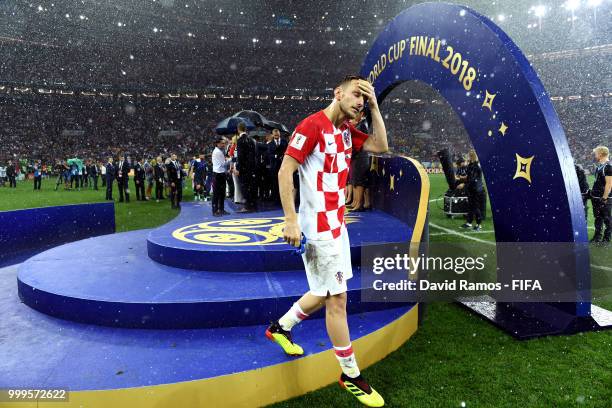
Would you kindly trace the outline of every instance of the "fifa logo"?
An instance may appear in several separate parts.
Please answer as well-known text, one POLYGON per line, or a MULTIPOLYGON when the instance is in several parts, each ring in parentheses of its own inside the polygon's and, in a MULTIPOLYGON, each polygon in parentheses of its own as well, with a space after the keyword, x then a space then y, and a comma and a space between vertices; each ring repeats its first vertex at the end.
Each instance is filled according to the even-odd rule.
POLYGON ((335 274, 336 280, 339 282, 337 283, 342 283, 343 277, 343 273, 340 271, 335 274))

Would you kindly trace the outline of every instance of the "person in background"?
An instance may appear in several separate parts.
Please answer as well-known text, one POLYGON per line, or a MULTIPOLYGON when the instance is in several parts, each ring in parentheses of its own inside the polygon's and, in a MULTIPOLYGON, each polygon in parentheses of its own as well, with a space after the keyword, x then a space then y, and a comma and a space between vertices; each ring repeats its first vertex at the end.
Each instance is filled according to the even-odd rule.
POLYGON ((154 180, 155 178, 155 191, 156 203, 164 199, 164 193, 163 195, 164 187, 164 171, 162 167, 162 157, 158 155, 157 159, 152 161, 154 180))
POLYGON ((212 154, 213 185, 212 202, 212 211, 214 216, 220 216, 230 214, 224 210, 224 204, 226 192, 227 174, 229 162, 225 155, 226 147, 226 139, 222 137, 219 137, 216 142, 216 146, 212 154))
POLYGON ((124 202, 129 203, 129 186, 128 182, 130 167, 126 157, 122 155, 119 155, 119 162, 116 168, 116 177, 118 186, 119 194, 119 202, 124 202))
POLYGON ((97 191, 98 189, 98 182, 99 172, 97 164, 95 160, 90 159, 89 162, 87 173, 90 179, 91 179, 91 183, 90 183, 92 188, 97 191))
POLYGON ((34 190, 41 190, 42 172, 42 165, 41 160, 39 160, 34 163, 33 167, 34 183, 34 190))
MULTIPOLYGON (((369 185, 369 159, 368 152, 363 150, 354 150, 352 154, 350 166, 349 177, 352 186, 351 203, 350 210, 354 212, 362 212, 371 209, 365 198, 366 191, 369 185)), ((355 118, 350 120, 350 123, 359 130, 367 134, 368 130, 363 109, 355 118)))
POLYGON ((147 159, 144 163, 145 176, 146 188, 145 194, 146 198, 147 201, 151 199, 152 190, 154 182, 154 176, 153 167, 149 160, 147 159))
POLYGON ((142 158, 134 164, 134 179, 136 194, 137 201, 146 201, 145 192, 145 176, 144 161, 142 158))
POLYGON ((256 142, 248 135, 245 122, 238 123, 238 130, 239 136, 237 142, 237 159, 234 172, 238 177, 239 182, 246 206, 237 212, 244 213, 256 211, 257 178, 256 180, 257 160, 257 151, 256 142))
POLYGON ((233 165, 231 161, 234 156, 235 144, 231 141, 225 137, 225 157, 230 159, 230 163, 228 165, 228 175, 226 181, 227 185, 226 194, 227 197, 235 201, 235 185, 233 177, 233 165))
POLYGON ((465 182, 458 185, 457 188, 461 189, 465 188, 468 196, 468 202, 469 208, 467 216, 467 222, 462 225, 462 228, 472 228, 472 222, 475 218, 476 223, 473 227, 474 231, 480 231, 482 218, 481 210, 482 202, 486 199, 483 180, 482 172, 478 158, 474 149, 468 153, 469 159, 469 163, 466 170, 467 178, 465 182))
POLYGON ((105 166, 106 188, 106 200, 113 200, 112 193, 113 187, 113 183, 115 176, 116 169, 113 163, 113 158, 109 157, 106 165, 105 166))
POLYGON ((596 160, 595 179, 590 193, 593 209, 593 213, 595 220, 595 232, 591 242, 606 245, 610 245, 612 230, 612 198, 609 197, 612 193, 612 164, 609 160, 609 149, 604 146, 597 146, 593 151, 595 162, 596 160), (603 230, 605 225, 605 231, 603 230))
POLYGON ((581 165, 576 163, 575 165, 575 169, 577 176, 579 184, 580 191, 582 196, 583 205, 585 214, 585 220, 588 220, 588 209, 589 191, 589 187, 586 175, 584 170, 581 165))
POLYGON ((272 141, 270 145, 269 158, 270 156, 270 179, 272 186, 272 200, 276 202, 280 202, 280 199, 278 185, 278 175, 284 155, 288 145, 286 140, 281 138, 281 134, 279 129, 273 129, 272 134, 272 141))
POLYGON ((174 153, 172 153, 170 162, 167 165, 167 169, 168 179, 170 186, 170 192, 171 208, 176 209, 180 209, 180 203, 182 199, 183 180, 183 176, 182 167, 180 163, 177 159, 177 155, 174 153))
POLYGON ((80 186, 81 188, 86 187, 88 187, 88 181, 89 177, 88 170, 88 165, 86 161, 85 165, 81 165, 80 168, 80 186))
POLYGON ((4 166, 0 165, 0 187, 5 187, 6 173, 6 166, 4 166))
POLYGON ((204 155, 202 152, 197 159, 193 163, 191 167, 191 177, 193 178, 194 188, 194 201, 200 201, 204 198, 205 192, 205 186, 207 170, 207 166, 204 155))
POLYGON ((105 187, 106 185, 106 168, 105 164, 101 161, 99 161, 98 164, 99 170, 100 168, 101 183, 102 187, 105 187))
POLYGON ((236 170, 236 165, 238 158, 238 145, 237 147, 238 136, 236 135, 232 137, 231 144, 228 151, 228 155, 231 159, 230 166, 231 181, 230 186, 230 198, 234 197, 233 198, 234 204, 243 204, 244 200, 243 189, 239 179, 238 173, 236 170))
POLYGON ((9 160, 8 163, 6 170, 6 175, 8 179, 10 188, 16 188, 16 170, 14 165, 13 164, 12 160, 9 160))

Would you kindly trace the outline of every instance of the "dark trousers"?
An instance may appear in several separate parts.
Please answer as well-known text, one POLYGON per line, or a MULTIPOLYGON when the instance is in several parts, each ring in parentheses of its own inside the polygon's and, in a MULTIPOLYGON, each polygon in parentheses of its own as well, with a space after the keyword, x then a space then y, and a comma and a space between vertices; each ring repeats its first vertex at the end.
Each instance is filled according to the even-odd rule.
POLYGON ((37 176, 39 177, 34 177, 34 190, 40 190, 41 188, 41 186, 42 176, 37 176))
POLYGON ((165 199, 164 198, 163 193, 164 185, 163 187, 163 182, 156 180, 155 183, 155 195, 157 200, 165 199))
POLYGON ((92 176, 91 178, 94 190, 98 190, 98 176, 92 176))
POLYGON ((111 179, 106 179, 105 177, 106 183, 106 200, 113 200, 112 194, 113 186, 113 180, 111 179))
POLYGON ((136 180, 135 178, 135 184, 136 196, 138 201, 145 200, 145 191, 144 180, 136 180))
POLYGON ((482 221, 482 215, 481 211, 482 203, 485 199, 485 195, 484 191, 479 192, 473 191, 467 191, 468 198, 468 205, 469 207, 467 217, 467 222, 472 224, 472 220, 475 218, 477 224, 480 224, 482 221))
POLYGON ((245 207, 248 209, 255 209, 256 205, 257 191, 257 180, 254 171, 249 169, 239 173, 239 180, 242 190, 242 192, 246 202, 245 207))
POLYGON ((606 203, 601 199, 594 198, 592 201, 595 229, 594 240, 598 241, 598 240, 602 239, 602 233, 603 231, 603 240, 610 242, 612 231, 611 218, 612 220, 612 198, 609 198, 606 203), (605 231, 602 230, 605 225, 605 231))
POLYGON ((56 181, 55 191, 56 190, 57 190, 59 186, 63 183, 65 183, 64 175, 61 173, 60 173, 56 181))
POLYGON ((229 176, 230 177, 226 177, 227 188, 228 196, 233 200, 235 194, 234 193, 234 184, 233 177, 229 176))
POLYGON ((125 197, 125 202, 129 202, 129 190, 128 181, 126 178, 124 181, 123 177, 117 179, 119 194, 119 202, 123 202, 124 200, 124 195, 125 197))
POLYGON ((224 202, 226 194, 226 187, 227 179, 225 173, 213 173, 213 186, 212 209, 213 213, 220 212, 224 211, 224 202))
POLYGON ((174 183, 174 188, 171 183, 170 186, 170 194, 171 206, 172 208, 176 208, 180 207, 180 203, 182 200, 182 180, 178 180, 178 181, 174 183))
POLYGON ((101 179, 102 183, 101 184, 102 187, 105 187, 106 185, 106 178, 104 175, 101 179))
POLYGON ((16 177, 14 176, 8 176, 9 182, 9 187, 16 188, 16 177))
POLYGON ((278 177, 278 173, 280 169, 279 167, 274 167, 274 166, 270 169, 269 178, 271 185, 271 200, 278 202, 280 201, 279 188, 278 177))

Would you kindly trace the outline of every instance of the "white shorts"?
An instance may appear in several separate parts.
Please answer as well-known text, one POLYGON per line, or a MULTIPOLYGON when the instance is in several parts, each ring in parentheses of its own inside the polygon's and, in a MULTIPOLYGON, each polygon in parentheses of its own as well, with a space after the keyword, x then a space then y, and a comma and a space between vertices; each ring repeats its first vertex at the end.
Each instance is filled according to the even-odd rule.
POLYGON ((349 238, 346 228, 342 228, 342 233, 338 238, 330 240, 308 240, 305 246, 305 251, 302 255, 310 291, 314 295, 319 296, 336 295, 347 291, 347 285, 346 281, 352 277, 352 269, 349 238))

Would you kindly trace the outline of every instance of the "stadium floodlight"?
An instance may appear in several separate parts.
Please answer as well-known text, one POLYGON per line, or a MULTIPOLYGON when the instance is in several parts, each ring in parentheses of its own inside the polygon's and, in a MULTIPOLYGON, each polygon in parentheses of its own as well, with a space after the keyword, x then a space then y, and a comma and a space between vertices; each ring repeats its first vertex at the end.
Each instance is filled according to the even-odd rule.
POLYGON ((580 7, 580 0, 568 0, 564 3, 564 7, 568 10, 572 11, 572 12, 576 10, 580 7))
POLYGON ((538 5, 533 7, 533 10, 536 17, 541 18, 545 16, 546 14, 546 7, 543 5, 538 5))
POLYGON ((591 8, 593 9, 594 19, 594 23, 596 26, 597 22, 597 10, 598 6, 600 6, 602 2, 602 0, 588 0, 587 5, 591 8))
POLYGON ((497 18, 499 22, 503 22, 505 20, 505 16, 503 14, 499 14, 497 17, 497 18))

